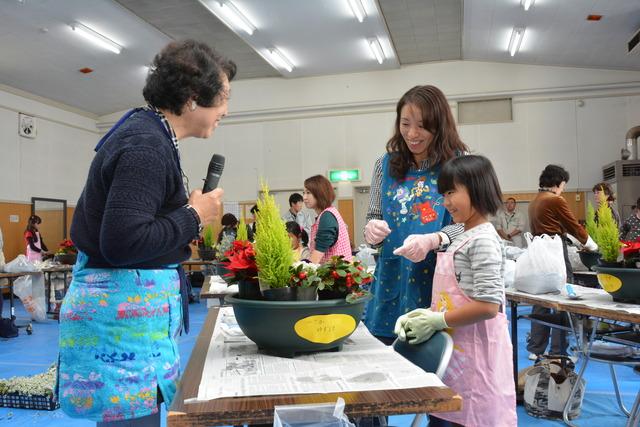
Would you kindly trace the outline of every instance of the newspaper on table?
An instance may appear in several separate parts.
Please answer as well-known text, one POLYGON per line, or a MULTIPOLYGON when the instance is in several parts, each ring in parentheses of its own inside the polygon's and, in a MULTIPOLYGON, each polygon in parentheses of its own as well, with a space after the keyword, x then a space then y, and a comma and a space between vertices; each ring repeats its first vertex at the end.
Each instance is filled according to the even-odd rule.
POLYGON ((434 373, 427 373, 373 337, 362 323, 344 343, 341 352, 319 352, 299 355, 293 358, 284 358, 260 353, 256 345, 245 336, 236 323, 232 307, 222 307, 219 313, 207 354, 197 398, 188 399, 184 402, 205 401, 217 398, 268 395, 326 393, 430 387, 445 387, 434 373))

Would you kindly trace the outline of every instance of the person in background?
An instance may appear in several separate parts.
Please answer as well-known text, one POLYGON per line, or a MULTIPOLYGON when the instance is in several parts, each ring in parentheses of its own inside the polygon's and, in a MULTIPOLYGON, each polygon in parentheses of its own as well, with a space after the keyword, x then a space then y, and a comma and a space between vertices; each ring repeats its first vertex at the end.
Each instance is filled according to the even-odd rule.
POLYGON ((600 205, 602 196, 603 194, 610 209, 614 220, 617 226, 620 227, 620 218, 619 214, 614 207, 614 203, 616 199, 613 191, 610 185, 604 182, 602 182, 595 185, 592 189, 593 193, 594 207, 596 211, 594 219, 597 224, 598 220, 598 215, 597 210, 600 205))
POLYGON ((447 99, 439 89, 433 86, 416 86, 405 93, 397 103, 394 133, 387 143, 385 154, 376 160, 370 190, 370 199, 364 232, 366 242, 379 250, 379 256, 371 289, 373 296, 366 309, 365 323, 372 334, 386 344, 391 344, 395 338, 393 331, 395 320, 401 315, 418 307, 429 306, 431 299, 431 286, 435 265, 435 250, 442 244, 447 244, 454 236, 463 232, 463 226, 457 225, 440 230, 451 223, 451 218, 443 205, 443 199, 438 192, 437 181, 442 165, 451 158, 463 155, 469 150, 460 138, 447 99), (395 249, 410 242, 406 259, 392 254, 395 249))
POLYGON ((286 222, 290 221, 294 221, 298 223, 303 230, 309 235, 313 221, 309 221, 310 219, 302 210, 304 205, 303 196, 298 193, 292 193, 289 198, 289 202, 290 208, 285 214, 282 219, 286 222))
POLYGON ((221 222, 222 228, 217 237, 217 242, 220 243, 223 238, 230 238, 231 240, 235 240, 237 233, 237 229, 239 222, 236 216, 231 213, 227 213, 222 216, 221 222))
POLYGON ((620 235, 620 240, 631 241, 636 241, 640 240, 640 198, 637 199, 636 205, 632 207, 632 214, 625 221, 621 228, 620 235))
POLYGON ((42 261, 44 255, 48 254, 48 249, 44 242, 37 226, 42 222, 41 218, 37 215, 31 215, 28 220, 28 224, 24 233, 24 237, 26 244, 26 256, 29 261, 42 261))
POLYGON ((251 232, 249 236, 249 240, 253 242, 253 236, 255 236, 257 223, 256 218, 257 220, 257 215, 256 215, 259 210, 257 206, 257 204, 254 204, 250 210, 251 216, 252 214, 253 219, 252 223, 250 227, 251 232))
MULTIPOLYGON (((566 201, 561 195, 569 179, 569 172, 557 165, 547 165, 539 177, 539 188, 538 193, 529 206, 530 227, 532 235, 537 236, 544 234, 551 236, 562 236, 564 258, 566 269, 567 283, 573 283, 573 275, 568 253, 565 235, 570 233, 588 251, 597 251, 598 247, 577 220, 571 211, 566 201)), ((533 321, 526 349, 530 352, 529 359, 534 360, 545 352, 549 343, 550 328, 533 321)), ((568 344, 566 332, 555 328, 551 334, 551 354, 558 355, 566 355, 568 344)), ((532 315, 537 316, 550 314, 551 310, 541 306, 533 305, 532 315)))
MULTIPOLYGON (((3 250, 3 236, 1 228, 0 231, 0 271, 2 271, 4 267, 5 263, 5 256, 3 250)), ((2 298, 0 293, 0 295, 0 301, 2 298)), ((0 309, 0 313, 2 313, 2 312, 0 309)), ((0 303, 1 305, 1 301, 0 303)))
POLYGON ((512 243, 519 248, 524 248, 525 245, 523 237, 523 233, 525 226, 523 214, 516 209, 517 203, 514 197, 509 197, 505 204, 505 209, 497 214, 496 221, 497 223, 496 230, 500 237, 512 243))
POLYGON ((352 261, 352 252, 347 227, 339 212, 332 204, 335 199, 335 191, 327 178, 321 175, 316 175, 305 179, 303 197, 305 206, 315 211, 317 218, 311 229, 310 242, 310 253, 309 260, 313 263, 319 264, 327 261, 333 256, 343 256, 346 261, 352 261))
POLYGON ((306 232, 300 226, 297 222, 293 221, 288 221, 285 225, 289 236, 294 254, 294 262, 304 260, 308 260, 310 257, 310 250, 307 245, 308 245, 308 236, 306 232))
MULTIPOLYGON (((456 223, 464 224, 464 233, 454 239, 447 251, 438 253, 430 308, 418 308, 398 318, 394 330, 400 340, 408 340, 409 344, 418 344, 427 340, 438 330, 447 329, 454 341, 452 358, 443 378, 444 383, 461 395, 464 403, 462 411, 431 414, 429 425, 442 425, 441 420, 464 426, 517 426, 515 387, 513 375, 512 344, 509 336, 503 275, 505 262, 503 243, 487 217, 496 213, 502 204, 501 190, 494 169, 489 160, 482 156, 470 155, 453 159, 444 164, 437 182, 439 191, 444 195, 444 204, 456 223)), ((393 252, 402 256, 409 248, 402 246, 393 252)))
POLYGON ((64 412, 73 418, 86 418, 97 422, 98 426, 160 426, 160 403, 164 401, 167 409, 172 403, 181 374, 177 338, 183 326, 188 333, 188 306, 186 277, 179 264, 191 257, 189 242, 198 236, 204 226, 217 221, 222 212, 222 188, 203 194, 199 188, 186 195, 179 153, 179 141, 193 137, 209 138, 226 114, 231 82, 237 67, 205 44, 194 40, 172 41, 154 58, 142 93, 148 105, 128 112, 98 143, 85 186, 76 206, 71 227, 71 236, 79 251, 72 282, 61 307, 60 318, 58 399, 64 412))

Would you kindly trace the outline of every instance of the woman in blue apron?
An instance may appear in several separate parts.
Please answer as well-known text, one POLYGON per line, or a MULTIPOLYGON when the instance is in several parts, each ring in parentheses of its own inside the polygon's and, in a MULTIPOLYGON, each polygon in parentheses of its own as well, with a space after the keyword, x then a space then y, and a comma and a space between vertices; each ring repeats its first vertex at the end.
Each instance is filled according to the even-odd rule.
POLYGON ((61 308, 58 396, 63 411, 72 417, 89 419, 108 427, 130 419, 129 425, 160 425, 159 402, 171 405, 180 375, 179 354, 176 339, 182 328, 188 333, 188 299, 186 295, 186 279, 179 264, 190 257, 189 242, 197 237, 203 225, 211 223, 221 210, 222 189, 205 194, 196 189, 187 198, 177 142, 186 137, 209 137, 227 111, 229 84, 235 74, 235 64, 221 57, 204 43, 188 41, 170 43, 155 59, 143 92, 148 105, 129 112, 102 138, 97 147, 85 187, 76 207, 70 234, 80 252, 73 273, 73 280, 61 308))
POLYGON ((379 253, 374 280, 371 290, 373 297, 367 306, 365 322, 371 333, 389 345, 396 337, 393 331, 396 319, 404 313, 430 304, 435 258, 435 254, 432 250, 464 231, 461 226, 442 227, 450 225, 451 219, 443 204, 443 200, 437 190, 437 180, 441 164, 452 158, 469 150, 460 139, 445 95, 435 86, 416 86, 403 95, 396 107, 395 133, 387 143, 387 152, 376 161, 371 186, 365 238, 368 243, 379 248, 379 253), (424 261, 415 262, 392 253, 409 237, 414 240, 416 256, 424 261))

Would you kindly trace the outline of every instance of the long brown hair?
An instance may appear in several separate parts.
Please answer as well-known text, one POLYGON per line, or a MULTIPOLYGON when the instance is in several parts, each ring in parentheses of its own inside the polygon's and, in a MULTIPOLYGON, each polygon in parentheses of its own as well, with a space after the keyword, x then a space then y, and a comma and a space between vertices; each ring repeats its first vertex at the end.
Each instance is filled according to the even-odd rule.
POLYGON ((433 85, 414 86, 402 96, 397 104, 394 134, 387 143, 386 148, 387 152, 397 154, 390 157, 390 168, 391 176, 396 179, 404 178, 409 169, 415 162, 413 155, 408 148, 405 141, 400 132, 401 110, 407 104, 412 104, 419 108, 422 114, 423 127, 433 135, 433 141, 427 148, 427 156, 431 167, 440 165, 459 154, 469 151, 468 147, 462 142, 458 134, 453 116, 447 100, 442 91, 433 85))

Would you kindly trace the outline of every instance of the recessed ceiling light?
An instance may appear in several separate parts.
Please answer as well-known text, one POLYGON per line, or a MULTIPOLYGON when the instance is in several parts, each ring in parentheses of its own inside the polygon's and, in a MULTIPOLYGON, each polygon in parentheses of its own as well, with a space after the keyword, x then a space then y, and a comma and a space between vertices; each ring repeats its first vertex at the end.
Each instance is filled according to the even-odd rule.
POLYGON ((348 0, 349 5, 354 15, 359 22, 362 23, 364 19, 367 15, 361 0, 348 0))
POLYGON ((385 56, 383 51, 379 40, 376 36, 376 38, 371 38, 367 40, 367 41, 372 52, 375 58, 379 64, 382 64, 385 59, 385 56))
POLYGON ((520 47, 524 34, 526 27, 514 27, 512 32, 508 46, 508 51, 510 56, 514 56, 518 51, 520 47))
POLYGON ((69 25, 75 33, 90 41, 96 45, 115 53, 118 54, 122 51, 123 47, 118 44, 107 37, 88 27, 78 22, 75 22, 69 25))

